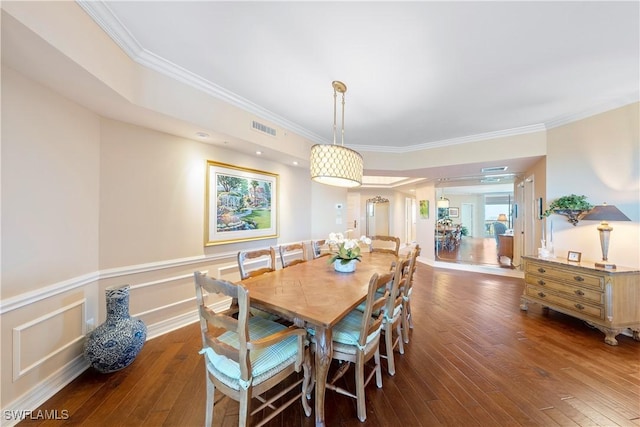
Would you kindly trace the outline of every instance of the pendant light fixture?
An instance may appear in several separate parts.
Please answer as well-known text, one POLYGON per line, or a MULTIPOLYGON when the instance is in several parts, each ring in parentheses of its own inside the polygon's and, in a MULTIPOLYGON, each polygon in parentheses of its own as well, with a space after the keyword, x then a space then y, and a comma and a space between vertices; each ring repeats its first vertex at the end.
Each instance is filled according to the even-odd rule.
POLYGON ((363 162, 362 157, 359 153, 344 146, 344 115, 345 93, 347 89, 346 85, 339 81, 333 81, 332 84, 334 91, 334 111, 333 134, 333 144, 317 144, 311 147, 310 162, 310 172, 312 180, 321 183, 329 185, 350 188, 362 185, 363 167, 363 162), (337 144, 336 136, 337 128, 337 114, 336 110, 337 98, 337 93, 342 93, 342 114, 341 145, 337 144))
POLYGON ((444 189, 440 198, 439 200, 438 198, 436 205, 438 209, 448 209, 449 207, 449 199, 445 198, 444 195, 444 189))

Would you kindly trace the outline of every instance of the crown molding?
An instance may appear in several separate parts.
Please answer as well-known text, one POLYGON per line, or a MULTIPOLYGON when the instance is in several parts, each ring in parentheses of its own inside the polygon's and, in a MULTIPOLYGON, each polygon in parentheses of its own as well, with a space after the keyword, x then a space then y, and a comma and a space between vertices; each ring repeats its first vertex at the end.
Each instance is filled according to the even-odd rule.
POLYGON ((326 144, 330 141, 228 90, 213 83, 190 71, 146 50, 135 38, 115 15, 104 1, 75 0, 79 5, 109 36, 134 62, 202 91, 207 94, 264 119, 268 120, 315 143, 326 144))
POLYGON ((546 128, 550 129, 564 125, 602 113, 628 105, 640 101, 640 90, 637 91, 622 97, 616 99, 582 111, 577 113, 567 114, 545 122, 546 128))
POLYGON ((446 146, 449 146, 493 139, 537 132, 546 130, 545 124, 535 124, 516 128, 490 132, 479 134, 425 143, 402 147, 361 145, 351 145, 350 147, 358 151, 391 153, 407 153, 446 146))

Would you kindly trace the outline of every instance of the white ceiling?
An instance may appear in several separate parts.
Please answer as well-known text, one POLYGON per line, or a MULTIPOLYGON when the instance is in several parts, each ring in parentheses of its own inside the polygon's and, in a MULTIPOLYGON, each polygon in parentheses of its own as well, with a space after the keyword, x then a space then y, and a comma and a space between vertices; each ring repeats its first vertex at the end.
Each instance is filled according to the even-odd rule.
MULTIPOLYGON (((499 135, 545 129, 638 100, 640 91, 640 2, 540 2, 536 1, 486 2, 423 1, 405 2, 259 2, 81 1, 77 3, 135 60, 175 78, 196 79, 213 88, 225 100, 291 130, 314 142, 329 142, 332 137, 333 109, 332 80, 342 80, 347 86, 345 113, 345 144, 357 150, 399 153, 499 135)), ((469 174, 469 169, 454 165, 431 172, 432 176, 453 177, 469 174)), ((531 158, 504 162, 513 172, 522 171, 531 158)), ((376 181, 373 185, 392 186, 411 181, 390 179, 376 181)), ((135 123, 133 111, 127 113, 135 123)))
POLYGON ((390 2, 228 2, 114 1, 105 3, 120 23, 129 34, 145 50, 230 92, 327 140, 331 138, 333 110, 333 79, 346 82, 345 141, 346 145, 392 151, 398 147, 417 146, 464 137, 548 123, 630 97, 639 97, 639 2, 390 2))

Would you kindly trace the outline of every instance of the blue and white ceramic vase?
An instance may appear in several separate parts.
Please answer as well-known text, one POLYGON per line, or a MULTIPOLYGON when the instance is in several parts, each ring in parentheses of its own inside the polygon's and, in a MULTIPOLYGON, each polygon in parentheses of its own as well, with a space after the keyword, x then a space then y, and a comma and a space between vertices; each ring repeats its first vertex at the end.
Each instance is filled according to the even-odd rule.
POLYGON ((147 329, 142 320, 129 316, 129 285, 120 286, 110 287, 105 290, 107 314, 105 322, 99 326, 88 335, 84 347, 84 355, 92 367, 102 373, 108 373, 118 371, 130 365, 141 350, 146 340, 147 329))

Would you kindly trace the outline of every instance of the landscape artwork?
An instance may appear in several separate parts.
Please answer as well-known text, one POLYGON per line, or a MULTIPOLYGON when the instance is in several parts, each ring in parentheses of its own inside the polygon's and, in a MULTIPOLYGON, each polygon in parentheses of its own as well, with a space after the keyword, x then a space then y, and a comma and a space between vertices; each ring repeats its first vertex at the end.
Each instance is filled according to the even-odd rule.
POLYGON ((205 245, 209 246, 234 242, 273 238, 278 237, 277 224, 277 207, 278 175, 270 173, 212 161, 207 161, 205 232, 205 245))

